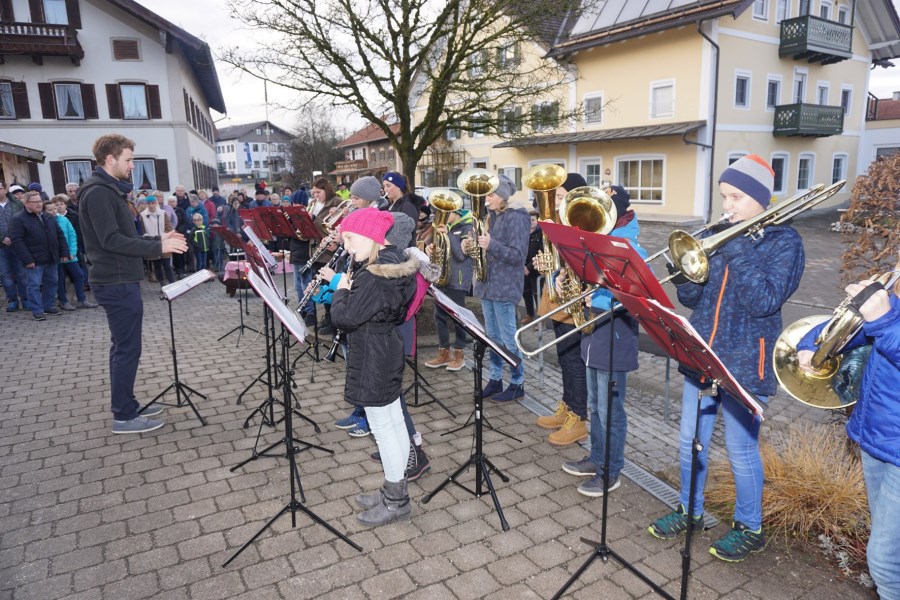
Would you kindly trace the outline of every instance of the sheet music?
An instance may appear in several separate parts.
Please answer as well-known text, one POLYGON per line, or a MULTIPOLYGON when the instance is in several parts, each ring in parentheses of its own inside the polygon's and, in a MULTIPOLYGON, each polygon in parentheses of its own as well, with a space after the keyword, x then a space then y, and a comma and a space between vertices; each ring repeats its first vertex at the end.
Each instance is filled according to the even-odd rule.
POLYGON ((284 303, 279 292, 268 284, 251 269, 247 273, 247 279, 251 286, 272 310, 275 316, 295 338, 301 343, 305 342, 307 330, 305 323, 284 303))
POLYGON ((211 271, 205 269, 197 272, 181 280, 165 286, 161 287, 161 293, 164 299, 171 301, 175 299, 197 286, 203 283, 217 278, 217 275, 211 271))
POLYGON ((245 225, 242 229, 245 233, 252 244, 256 247, 268 268, 273 268, 277 266, 277 261, 268 250, 252 229, 248 226, 245 225))
POLYGON ((451 308, 454 315, 460 319, 463 323, 480 331, 485 332, 484 328, 479 321, 474 313, 470 310, 457 304, 445 294, 433 285, 430 289, 433 297, 439 299, 441 304, 451 308))

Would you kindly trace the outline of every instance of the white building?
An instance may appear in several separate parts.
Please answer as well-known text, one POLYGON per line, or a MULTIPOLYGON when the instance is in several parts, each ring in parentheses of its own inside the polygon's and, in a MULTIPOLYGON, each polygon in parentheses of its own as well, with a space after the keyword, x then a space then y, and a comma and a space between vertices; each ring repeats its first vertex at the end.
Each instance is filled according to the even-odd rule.
POLYGON ((281 174, 292 170, 291 151, 292 134, 268 121, 262 121, 218 129, 216 133, 216 159, 219 176, 223 179, 228 178, 252 181, 259 179, 277 179, 281 174))
MULTIPOLYGON (((93 169, 92 142, 105 133, 121 133, 135 141, 135 186, 170 191, 177 185, 208 188, 216 183, 214 132, 210 108, 224 114, 226 108, 208 44, 131 0, 0 0, 0 148, 24 148, 42 153, 44 160, 27 151, 28 180, 41 182, 47 192, 63 192, 66 181, 83 181, 93 169)), ((10 183, 20 176, 15 172, 0 174, 10 183)))

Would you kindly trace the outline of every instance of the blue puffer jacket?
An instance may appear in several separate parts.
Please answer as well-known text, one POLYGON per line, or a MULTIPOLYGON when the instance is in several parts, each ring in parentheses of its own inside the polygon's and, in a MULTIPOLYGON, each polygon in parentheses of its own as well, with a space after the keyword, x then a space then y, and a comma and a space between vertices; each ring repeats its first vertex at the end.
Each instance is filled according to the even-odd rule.
MULTIPOLYGON (((678 286, 678 299, 684 306, 694 310, 689 321, 746 390, 758 395, 769 396, 775 393, 777 385, 771 361, 774 344, 782 330, 781 307, 798 287, 804 268, 805 257, 801 237, 792 227, 770 226, 765 229, 764 236, 754 241, 744 235, 727 242, 710 260, 710 276, 705 284, 686 283, 678 286)), ((680 368, 681 372, 691 376, 687 370, 680 368)))
MULTIPOLYGON (((581 357, 587 367, 604 371, 624 372, 633 371, 638 368, 638 323, 626 312, 621 310, 616 313, 614 320, 615 334, 612 361, 610 365, 610 323, 608 318, 596 326, 591 334, 583 336, 581 342, 581 357)), ((626 239, 642 258, 646 258, 649 253, 637 242, 640 229, 636 218, 632 218, 629 222, 613 230, 609 235, 626 239)), ((606 288, 597 290, 592 297, 591 313, 600 313, 609 309, 611 305, 612 294, 606 288)))
POLYGON ((524 208, 510 208, 501 212, 489 212, 489 225, 490 243, 486 252, 487 262, 487 281, 482 282, 474 279, 474 296, 481 299, 499 302, 509 302, 518 303, 522 297, 524 285, 524 268, 528 247, 530 231, 530 216, 524 208))
MULTIPOLYGON (((884 316, 874 321, 865 323, 862 329, 846 346, 845 351, 870 343, 873 347, 863 372, 859 398, 846 428, 848 436, 860 445, 862 449, 875 458, 900 467, 900 299, 893 295, 890 299, 892 309, 884 316)), ((826 322, 810 330, 798 345, 798 350, 816 350, 815 341, 826 322)))

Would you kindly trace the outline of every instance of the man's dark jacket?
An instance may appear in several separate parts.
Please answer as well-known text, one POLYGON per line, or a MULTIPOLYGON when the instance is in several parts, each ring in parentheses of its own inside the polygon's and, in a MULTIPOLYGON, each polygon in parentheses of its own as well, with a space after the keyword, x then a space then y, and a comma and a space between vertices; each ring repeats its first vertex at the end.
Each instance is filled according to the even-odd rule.
POLYGON ((10 235, 13 250, 23 265, 33 264, 40 265, 46 265, 58 263, 61 256, 69 256, 69 250, 63 234, 54 217, 44 213, 34 214, 23 209, 10 220, 10 235))
POLYGON ((162 255, 162 243, 158 237, 138 237, 125 193, 121 191, 112 178, 108 175, 95 172, 78 191, 81 225, 87 258, 90 263, 89 278, 90 285, 108 285, 138 282, 144 279, 143 258, 162 255))

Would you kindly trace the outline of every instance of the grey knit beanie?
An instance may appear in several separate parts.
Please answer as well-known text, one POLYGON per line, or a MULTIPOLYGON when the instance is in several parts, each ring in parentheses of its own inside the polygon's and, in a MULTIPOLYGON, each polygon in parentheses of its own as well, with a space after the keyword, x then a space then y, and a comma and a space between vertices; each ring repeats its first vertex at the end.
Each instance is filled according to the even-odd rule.
POLYGON ((405 214, 400 212, 391 212, 390 214, 394 219, 394 223, 385 236, 385 239, 388 244, 402 248, 406 248, 409 244, 416 226, 415 221, 405 214))
POLYGON ((370 203, 378 201, 382 193, 382 186, 378 179, 372 176, 366 176, 360 178, 353 183, 350 188, 350 194, 370 203))

